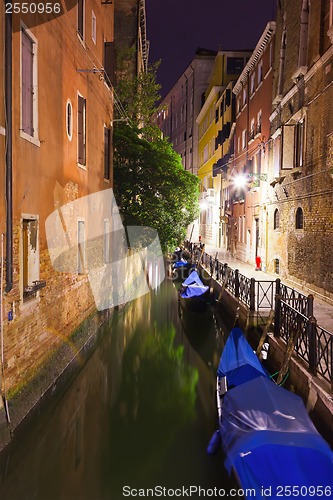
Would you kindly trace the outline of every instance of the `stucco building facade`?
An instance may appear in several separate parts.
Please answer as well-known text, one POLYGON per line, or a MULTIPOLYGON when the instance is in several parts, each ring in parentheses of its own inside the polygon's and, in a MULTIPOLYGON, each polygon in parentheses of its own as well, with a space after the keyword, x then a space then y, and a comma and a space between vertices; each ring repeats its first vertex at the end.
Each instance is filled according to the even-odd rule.
POLYGON ((198 125, 196 122, 196 118, 200 111, 202 104, 203 96, 207 87, 207 82, 213 66, 216 52, 198 48, 191 63, 185 70, 173 87, 162 101, 161 106, 165 109, 158 114, 156 122, 162 132, 164 137, 168 137, 175 150, 181 156, 184 169, 189 171, 195 175, 197 174, 199 165, 198 144, 198 125))
POLYGON ((273 71, 275 22, 270 22, 266 26, 251 56, 233 89, 236 100, 236 115, 234 139, 234 156, 229 173, 230 179, 230 193, 229 247, 235 256, 241 260, 255 265, 255 257, 261 257, 262 266, 266 267, 266 251, 268 235, 267 228, 267 190, 268 150, 270 131, 270 123, 269 119, 271 111, 273 71))
MULTIPOLYGON (((13 14, 6 32, 6 60, 0 54, 1 72, 9 79, 12 96, 7 88, 0 101, 0 148, 5 155, 1 155, 0 182, 1 194, 0 215, 1 233, 5 235, 5 243, 2 255, 1 304, 2 373, 9 398, 27 383, 50 358, 56 349, 64 343, 70 344, 71 334, 97 309, 86 272, 85 244, 90 230, 88 221, 83 213, 73 221, 75 236, 72 267, 65 272, 55 268, 51 262, 45 226, 47 218, 56 211, 60 214, 62 207, 83 197, 112 188, 112 138, 114 57, 113 4, 103 4, 95 0, 80 0, 67 11, 63 10, 57 15, 13 14), (4 121, 3 101, 11 99, 4 121)), ((4 4, 0 4, 1 31, 5 20, 4 4)), ((55 228, 66 238, 66 226, 55 228)), ((108 228, 113 228, 111 215, 108 228)))
POLYGON ((269 192, 269 252, 268 269, 307 285, 326 295, 333 295, 333 275, 332 230, 333 226, 332 197, 333 181, 332 174, 333 120, 332 115, 333 47, 333 3, 329 0, 296 0, 279 2, 276 24, 275 76, 273 86, 273 106, 270 118, 271 124, 269 192))

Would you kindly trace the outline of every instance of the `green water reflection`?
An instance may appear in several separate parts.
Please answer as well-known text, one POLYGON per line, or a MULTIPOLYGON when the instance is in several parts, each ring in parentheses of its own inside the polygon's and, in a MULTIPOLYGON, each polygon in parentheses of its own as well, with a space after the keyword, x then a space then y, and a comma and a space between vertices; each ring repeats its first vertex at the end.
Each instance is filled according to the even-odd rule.
POLYGON ((206 453, 207 443, 216 426, 215 385, 216 366, 221 352, 221 341, 213 316, 185 316, 178 307, 177 291, 171 281, 166 280, 158 291, 138 299, 119 312, 115 312, 111 321, 105 328, 103 339, 69 388, 64 392, 55 391, 54 395, 16 436, 11 444, 0 456, 0 500, 97 500, 102 499, 119 500, 123 498, 123 487, 142 488, 161 486, 171 488, 195 485, 204 488, 228 488, 233 487, 223 467, 222 453, 210 458, 206 453))

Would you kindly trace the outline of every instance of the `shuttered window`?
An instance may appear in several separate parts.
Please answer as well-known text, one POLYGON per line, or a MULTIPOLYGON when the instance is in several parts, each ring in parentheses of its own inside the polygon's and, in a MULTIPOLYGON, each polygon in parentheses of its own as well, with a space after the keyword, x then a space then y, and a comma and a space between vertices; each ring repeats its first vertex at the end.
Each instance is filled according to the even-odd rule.
POLYGON ((114 42, 105 42, 104 45, 104 65, 105 81, 109 86, 114 85, 115 81, 115 59, 114 42))
POLYGON ((83 39, 84 37, 84 0, 78 0, 78 12, 77 27, 77 31, 81 38, 83 39))
POLYGON ((78 163, 82 165, 86 165, 86 101, 83 97, 79 95, 78 98, 78 163))
POLYGON ((33 41, 22 28, 22 53, 21 51, 22 59, 22 74, 21 89, 22 95, 22 131, 32 136, 34 135, 33 120, 33 99, 34 95, 33 90, 33 66, 34 60, 33 41))
POLYGON ((109 180, 110 178, 110 165, 111 139, 111 129, 106 127, 104 127, 104 178, 109 180))

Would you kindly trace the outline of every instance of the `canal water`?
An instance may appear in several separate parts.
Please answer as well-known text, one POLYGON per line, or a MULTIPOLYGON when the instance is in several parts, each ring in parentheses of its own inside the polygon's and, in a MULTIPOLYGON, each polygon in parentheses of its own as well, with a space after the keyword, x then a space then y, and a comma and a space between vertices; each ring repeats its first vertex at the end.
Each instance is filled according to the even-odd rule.
POLYGON ((213 312, 201 315, 186 313, 179 309, 176 285, 166 278, 158 290, 135 300, 120 311, 115 311, 96 349, 65 393, 55 395, 56 405, 50 400, 29 422, 23 432, 19 432, 10 445, 0 456, 0 500, 94 500, 105 499, 116 500, 145 494, 151 498, 178 496, 185 498, 191 492, 191 498, 216 497, 213 493, 214 488, 228 490, 237 487, 229 478, 223 466, 223 455, 221 451, 215 456, 208 456, 205 449, 216 426, 215 386, 216 369, 223 345, 223 327, 217 325, 213 312))

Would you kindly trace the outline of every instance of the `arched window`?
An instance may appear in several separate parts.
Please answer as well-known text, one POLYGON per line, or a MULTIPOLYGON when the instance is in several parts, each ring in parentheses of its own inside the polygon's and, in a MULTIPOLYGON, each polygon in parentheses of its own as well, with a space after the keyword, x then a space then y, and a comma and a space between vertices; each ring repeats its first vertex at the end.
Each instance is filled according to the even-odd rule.
POLYGON ((280 217, 279 210, 276 208, 274 212, 274 229, 278 229, 280 226, 280 217))
POLYGON ((72 117, 72 105, 70 100, 68 98, 66 105, 66 130, 68 138, 71 142, 72 138, 72 126, 73 122, 72 117))
POLYGON ((301 207, 298 207, 296 211, 295 221, 295 225, 296 229, 303 229, 304 223, 303 211, 301 207))

